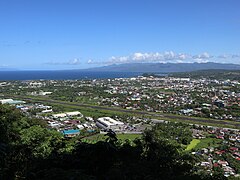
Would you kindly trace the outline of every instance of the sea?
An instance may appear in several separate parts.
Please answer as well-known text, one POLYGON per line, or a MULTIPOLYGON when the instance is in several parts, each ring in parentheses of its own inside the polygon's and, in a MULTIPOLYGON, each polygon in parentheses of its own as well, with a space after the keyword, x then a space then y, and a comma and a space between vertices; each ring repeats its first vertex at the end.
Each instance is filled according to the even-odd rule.
POLYGON ((67 80, 88 79, 98 79, 119 78, 125 78, 136 77, 143 74, 144 73, 132 72, 106 72, 86 71, 78 71, 74 70, 68 71, 51 71, 47 70, 49 71, 0 71, 0 79, 1 81, 12 80, 67 80))

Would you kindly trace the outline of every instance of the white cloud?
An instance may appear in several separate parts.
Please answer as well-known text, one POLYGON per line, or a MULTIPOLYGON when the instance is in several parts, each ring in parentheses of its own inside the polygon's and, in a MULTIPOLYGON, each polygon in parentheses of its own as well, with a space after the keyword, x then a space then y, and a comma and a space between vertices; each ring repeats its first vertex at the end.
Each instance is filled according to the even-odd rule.
POLYGON ((87 62, 87 64, 92 64, 93 62, 93 60, 89 59, 87 62))
POLYGON ((77 65, 81 64, 80 60, 77 58, 75 58, 75 59, 67 61, 68 62, 50 62, 44 64, 51 65, 77 65))
POLYGON ((172 51, 167 51, 165 52, 136 52, 129 55, 123 56, 113 56, 108 59, 109 60, 103 61, 96 61, 90 60, 89 59, 88 64, 109 65, 114 64, 135 63, 154 63, 152 62, 159 63, 192 63, 196 62, 200 63, 213 62, 222 62, 223 58, 227 60, 224 62, 231 62, 236 63, 236 59, 240 57, 240 55, 234 54, 236 55, 225 54, 216 56, 212 55, 207 52, 202 52, 204 53, 192 55, 187 53, 176 53, 172 51))
POLYGON ((161 52, 149 53, 145 53, 137 52, 127 56, 122 56, 118 57, 114 56, 110 57, 108 61, 105 62, 105 64, 113 64, 132 63, 140 63, 155 62, 159 62, 164 63, 171 62, 175 63, 176 62, 207 62, 208 60, 209 59, 213 57, 207 53, 206 52, 198 55, 192 55, 184 53, 175 53, 172 51, 165 51, 167 52, 159 53, 161 52))
POLYGON ((209 59, 213 57, 214 56, 209 55, 209 53, 205 52, 204 53, 197 55, 195 55, 194 54, 193 59, 198 59, 196 60, 203 59, 209 59))
POLYGON ((226 59, 230 57, 230 56, 226 54, 221 54, 223 55, 219 55, 218 58, 222 59, 226 59))
POLYGON ((87 61, 87 64, 92 65, 90 64, 101 65, 109 65, 114 63, 109 63, 105 61, 97 61, 90 59, 87 61))
POLYGON ((164 55, 164 59, 167 60, 173 60, 177 58, 175 57, 177 57, 173 51, 168 51, 170 52, 165 52, 164 55))
POLYGON ((72 65, 76 65, 81 64, 80 60, 76 58, 74 59, 69 61, 67 64, 72 65))
POLYGON ((188 58, 189 57, 185 54, 179 54, 179 56, 178 56, 180 60, 184 60, 188 58))

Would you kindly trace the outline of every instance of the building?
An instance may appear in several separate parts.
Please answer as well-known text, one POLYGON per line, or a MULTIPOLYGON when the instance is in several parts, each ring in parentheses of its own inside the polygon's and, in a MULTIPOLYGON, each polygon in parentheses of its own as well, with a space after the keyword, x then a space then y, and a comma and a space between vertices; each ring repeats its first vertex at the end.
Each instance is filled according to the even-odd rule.
POLYGON ((109 117, 100 117, 102 118, 98 118, 96 122, 96 126, 102 129, 111 129, 115 131, 117 131, 121 130, 124 124, 124 123, 113 119, 109 117))
POLYGON ((62 118, 68 116, 64 113, 60 113, 58 114, 54 114, 52 115, 54 119, 55 118, 62 118))
POLYGON ((27 103, 24 101, 9 99, 2 99, 1 101, 0 99, 0 103, 3 104, 9 104, 14 105, 27 103))
POLYGON ((84 116, 78 111, 73 111, 75 112, 67 112, 66 115, 69 116, 82 116, 80 117, 84 116))
POLYGON ((13 101, 13 99, 3 99, 1 100, 0 101, 1 104, 6 104, 13 101))
POLYGON ((53 94, 51 93, 53 92, 46 92, 40 91, 39 94, 40 95, 44 96, 49 95, 53 94))
POLYGON ((43 110, 42 113, 50 113, 54 111, 51 109, 45 109, 47 110, 43 110))
POLYGON ((80 134, 80 130, 76 129, 72 129, 68 130, 63 130, 62 133, 63 133, 65 137, 72 137, 76 136, 80 134))

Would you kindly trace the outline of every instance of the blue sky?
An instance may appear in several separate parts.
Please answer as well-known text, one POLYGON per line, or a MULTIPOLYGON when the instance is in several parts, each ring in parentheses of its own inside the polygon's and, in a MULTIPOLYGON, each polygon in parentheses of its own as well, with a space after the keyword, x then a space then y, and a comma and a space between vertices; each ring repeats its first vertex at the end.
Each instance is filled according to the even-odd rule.
POLYGON ((29 0, 2 0, 0 3, 0 68, 35 69, 78 69, 106 65, 116 63, 143 62, 205 62, 209 61, 240 64, 240 0, 201 0, 197 1, 189 0, 91 0, 84 1, 80 0, 41 0, 37 1, 29 0))

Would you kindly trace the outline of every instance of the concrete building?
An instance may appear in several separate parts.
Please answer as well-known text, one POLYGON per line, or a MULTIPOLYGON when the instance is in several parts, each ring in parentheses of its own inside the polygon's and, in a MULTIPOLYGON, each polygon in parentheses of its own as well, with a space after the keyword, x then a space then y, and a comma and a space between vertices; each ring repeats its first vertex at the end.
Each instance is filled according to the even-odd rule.
POLYGON ((55 118, 62 118, 68 116, 64 113, 60 113, 58 114, 54 114, 52 115, 54 119, 55 118))
POLYGON ((102 129, 113 129, 111 130, 117 131, 121 130, 124 124, 124 123, 113 119, 109 117, 100 117, 102 118, 98 118, 96 122, 97 127, 98 127, 102 129))
POLYGON ((69 116, 82 116, 81 112, 77 111, 73 111, 75 112, 66 112, 66 115, 69 116))
POLYGON ((39 94, 40 95, 44 96, 49 95, 53 94, 51 93, 53 92, 46 92, 40 91, 39 94))
POLYGON ((2 99, 1 101, 0 99, 0 103, 3 104, 9 104, 14 105, 27 103, 24 101, 9 99, 2 99))
POLYGON ((1 99, 0 102, 2 104, 6 104, 13 101, 13 99, 1 99))
POLYGON ((48 110, 43 110, 42 113, 50 113, 54 111, 51 109, 46 109, 48 110))

